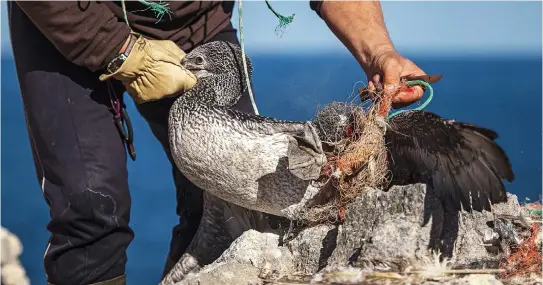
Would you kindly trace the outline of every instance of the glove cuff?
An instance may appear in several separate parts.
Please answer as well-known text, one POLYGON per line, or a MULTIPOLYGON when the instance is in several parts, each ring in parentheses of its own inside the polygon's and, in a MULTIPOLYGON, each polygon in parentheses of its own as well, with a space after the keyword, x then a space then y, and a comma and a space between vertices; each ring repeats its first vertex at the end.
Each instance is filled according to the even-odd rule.
POLYGON ((100 75, 99 80, 104 81, 113 77, 122 81, 126 80, 130 80, 136 77, 137 72, 142 70, 143 68, 145 57, 147 56, 149 47, 148 40, 139 34, 131 33, 130 36, 131 38, 125 51, 121 53, 110 62, 107 67, 106 73, 100 75), (113 73, 109 72, 110 67, 114 66, 116 60, 122 60, 122 63, 113 73))

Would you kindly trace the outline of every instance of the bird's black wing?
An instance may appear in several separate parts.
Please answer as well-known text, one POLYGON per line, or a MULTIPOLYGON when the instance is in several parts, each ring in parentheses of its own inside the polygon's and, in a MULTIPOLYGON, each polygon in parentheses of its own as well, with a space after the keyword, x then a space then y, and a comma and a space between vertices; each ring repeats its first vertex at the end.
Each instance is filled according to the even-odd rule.
POLYGON ((505 179, 512 183, 514 175, 509 159, 504 151, 495 141, 498 137, 497 133, 491 130, 470 124, 446 120, 433 113, 425 111, 406 111, 390 119, 385 138, 389 152, 388 156, 390 168, 391 185, 402 185, 414 183, 424 183, 430 186, 448 210, 490 210, 491 204, 505 202, 507 198, 505 187, 501 179, 505 179))

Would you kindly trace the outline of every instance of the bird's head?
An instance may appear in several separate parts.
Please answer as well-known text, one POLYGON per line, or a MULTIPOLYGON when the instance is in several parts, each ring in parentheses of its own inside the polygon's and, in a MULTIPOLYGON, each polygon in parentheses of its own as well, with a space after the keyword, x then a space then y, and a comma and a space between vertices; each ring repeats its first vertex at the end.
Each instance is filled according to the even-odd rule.
MULTIPOLYGON (((181 64, 196 76, 201 87, 209 90, 209 88, 213 89, 215 103, 221 105, 234 105, 248 87, 245 76, 242 58, 242 53, 239 45, 223 41, 213 41, 197 47, 189 53, 182 59, 181 64)), ((246 55, 247 69, 251 80, 252 72, 252 65, 250 60, 246 55)))

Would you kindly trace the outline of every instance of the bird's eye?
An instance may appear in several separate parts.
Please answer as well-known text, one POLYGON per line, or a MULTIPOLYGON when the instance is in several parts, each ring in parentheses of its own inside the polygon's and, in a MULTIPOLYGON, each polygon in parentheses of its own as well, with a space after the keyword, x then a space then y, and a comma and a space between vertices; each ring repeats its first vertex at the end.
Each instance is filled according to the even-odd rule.
POLYGON ((202 56, 198 56, 197 58, 196 56, 195 62, 196 64, 201 65, 204 63, 204 58, 202 56))

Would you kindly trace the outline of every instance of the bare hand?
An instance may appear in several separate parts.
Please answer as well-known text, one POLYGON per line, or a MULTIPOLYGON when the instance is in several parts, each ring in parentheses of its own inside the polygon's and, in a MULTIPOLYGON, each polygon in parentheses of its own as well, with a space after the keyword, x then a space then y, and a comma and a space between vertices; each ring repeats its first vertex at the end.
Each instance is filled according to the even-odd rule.
MULTIPOLYGON (((365 70, 368 80, 368 89, 370 90, 374 89, 374 85, 379 83, 383 84, 384 89, 387 93, 389 92, 396 93, 398 88, 400 85, 400 79, 418 76, 423 76, 427 74, 411 61, 403 57, 394 51, 386 51, 374 57, 367 69, 365 70)), ((419 86, 413 86, 413 87, 402 89, 392 100, 392 106, 394 109, 405 107, 421 99, 424 94, 423 89, 419 86)))

